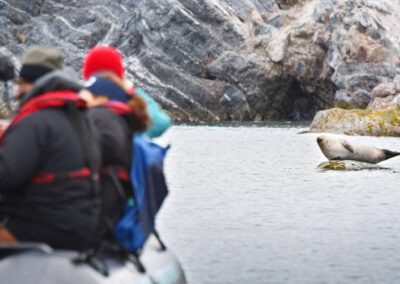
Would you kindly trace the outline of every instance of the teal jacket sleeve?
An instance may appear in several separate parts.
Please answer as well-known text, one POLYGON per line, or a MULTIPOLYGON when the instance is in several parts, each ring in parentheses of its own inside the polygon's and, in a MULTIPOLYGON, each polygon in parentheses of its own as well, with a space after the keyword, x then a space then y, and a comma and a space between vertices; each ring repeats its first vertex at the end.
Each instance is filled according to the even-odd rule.
POLYGON ((150 118, 151 118, 151 125, 149 129, 143 134, 146 136, 152 138, 158 137, 162 135, 172 124, 172 120, 161 108, 157 102, 149 95, 142 89, 136 89, 136 94, 146 101, 150 118))

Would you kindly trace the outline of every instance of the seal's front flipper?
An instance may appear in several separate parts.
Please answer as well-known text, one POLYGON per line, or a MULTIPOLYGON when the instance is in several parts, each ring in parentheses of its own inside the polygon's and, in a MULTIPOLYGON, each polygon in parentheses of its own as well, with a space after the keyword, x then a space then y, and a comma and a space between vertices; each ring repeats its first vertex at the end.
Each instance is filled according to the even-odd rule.
POLYGON ((347 149, 349 152, 354 153, 354 149, 353 148, 347 141, 343 140, 341 143, 343 147, 347 149))
POLYGON ((343 160, 340 156, 336 156, 338 157, 335 157, 329 160, 339 160, 337 161, 342 160, 343 160))

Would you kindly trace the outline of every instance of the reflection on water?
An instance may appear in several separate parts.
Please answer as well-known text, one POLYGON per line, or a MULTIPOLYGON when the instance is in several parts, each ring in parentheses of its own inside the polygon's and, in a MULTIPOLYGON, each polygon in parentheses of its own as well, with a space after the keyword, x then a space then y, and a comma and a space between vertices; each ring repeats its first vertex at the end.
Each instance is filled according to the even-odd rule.
MULTIPOLYGON (((194 284, 263 283, 400 283, 400 157, 381 163, 392 171, 322 172, 316 168, 319 163, 326 160, 317 146, 315 134, 297 134, 301 128, 279 126, 234 127, 180 126, 172 128, 162 140, 172 143, 166 166, 170 194, 159 215, 158 226, 162 236, 178 256, 186 271, 189 282, 194 284)), ((400 151, 400 138, 351 137, 346 139, 370 143, 376 146, 400 151)))

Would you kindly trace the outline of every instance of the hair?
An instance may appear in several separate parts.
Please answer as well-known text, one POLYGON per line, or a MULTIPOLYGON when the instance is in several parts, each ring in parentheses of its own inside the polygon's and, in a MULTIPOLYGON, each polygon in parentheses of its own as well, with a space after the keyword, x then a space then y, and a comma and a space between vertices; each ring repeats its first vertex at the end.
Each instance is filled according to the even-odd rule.
POLYGON ((151 121, 150 117, 148 113, 148 110, 146 101, 140 97, 136 95, 134 95, 127 104, 132 107, 134 110, 133 114, 129 117, 131 126, 135 132, 144 132, 150 127, 151 121))
MULTIPOLYGON (((137 95, 133 95, 127 103, 130 107, 134 110, 132 114, 128 116, 128 120, 131 128, 134 132, 143 132, 147 130, 151 124, 151 120, 149 115, 146 101, 137 95)), ((120 87, 127 91, 128 87, 122 79, 112 72, 101 72, 94 74, 94 75, 111 81, 116 84, 120 87)))

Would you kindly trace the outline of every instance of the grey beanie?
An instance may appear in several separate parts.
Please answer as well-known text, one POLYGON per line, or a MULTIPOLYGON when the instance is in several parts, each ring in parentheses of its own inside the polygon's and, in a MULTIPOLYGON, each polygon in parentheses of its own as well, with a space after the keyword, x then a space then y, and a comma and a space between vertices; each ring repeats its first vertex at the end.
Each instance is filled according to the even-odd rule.
POLYGON ((61 53, 58 49, 52 48, 34 46, 28 49, 22 61, 22 65, 19 76, 22 79, 27 82, 32 83, 44 75, 54 70, 62 69, 63 63, 63 57, 61 53))

